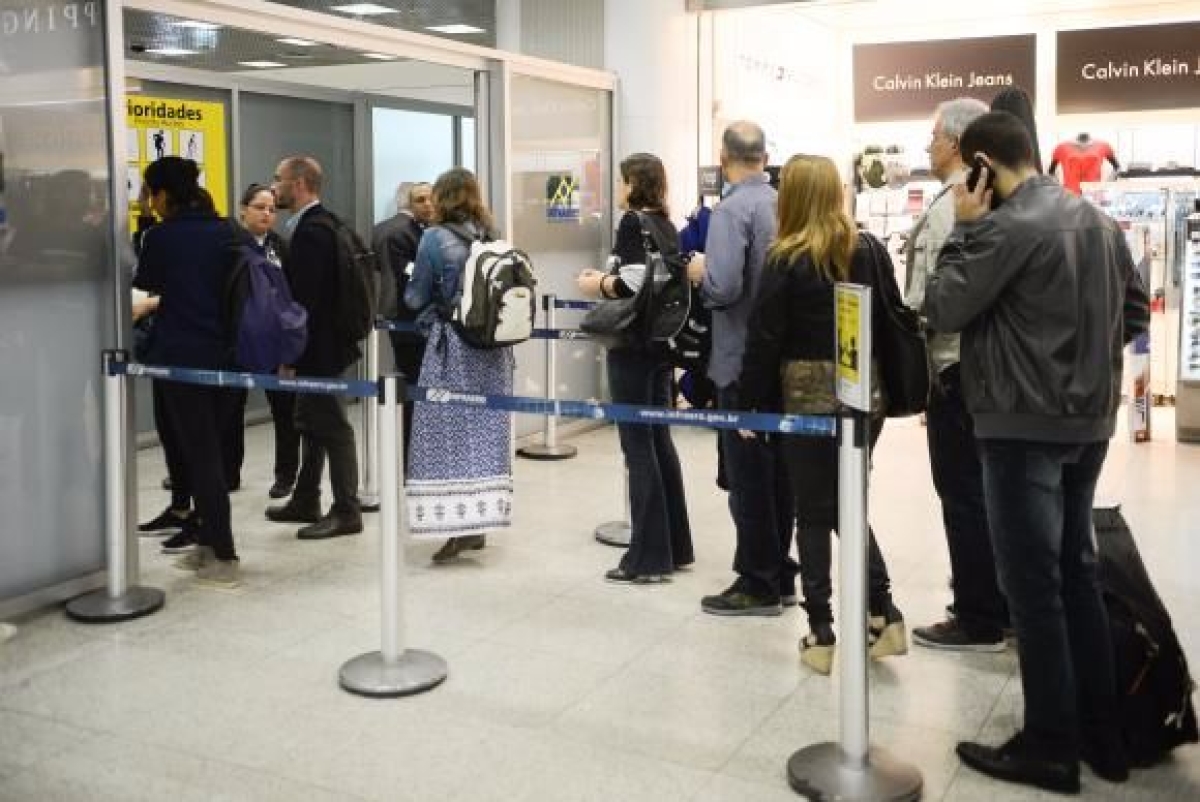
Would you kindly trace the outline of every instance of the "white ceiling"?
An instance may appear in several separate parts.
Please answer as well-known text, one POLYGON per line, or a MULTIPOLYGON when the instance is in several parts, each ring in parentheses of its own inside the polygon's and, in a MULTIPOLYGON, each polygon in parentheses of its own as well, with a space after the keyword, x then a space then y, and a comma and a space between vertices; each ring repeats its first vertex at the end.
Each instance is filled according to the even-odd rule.
POLYGON ((395 62, 243 71, 234 74, 260 79, 269 79, 350 91, 469 107, 474 107, 474 77, 472 71, 417 61, 397 61, 395 62))
MULTIPOLYGON (((962 2, 955 0, 818 0, 789 7, 786 11, 852 34, 880 33, 881 31, 975 21, 1000 25, 1009 30, 1018 27, 1052 30, 1066 27, 1146 20, 1177 21, 1200 19, 1200 0, 1017 0, 962 2)), ((991 31, 982 26, 977 35, 986 36, 991 31)), ((909 30, 905 30, 905 38, 911 38, 909 30)))

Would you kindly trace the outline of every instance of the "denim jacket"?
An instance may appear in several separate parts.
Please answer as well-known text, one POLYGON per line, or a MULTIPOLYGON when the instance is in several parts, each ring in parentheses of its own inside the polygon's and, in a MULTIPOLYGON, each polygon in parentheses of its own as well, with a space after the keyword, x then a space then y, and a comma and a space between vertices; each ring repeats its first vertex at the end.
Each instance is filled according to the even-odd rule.
MULTIPOLYGON (((417 314, 416 325, 427 336, 436 318, 446 319, 448 309, 459 296, 461 275, 469 253, 469 243, 457 234, 442 225, 429 227, 423 234, 417 252, 413 275, 404 294, 404 303, 417 314)), ((466 223, 461 227, 477 236, 482 230, 473 223, 466 223)))

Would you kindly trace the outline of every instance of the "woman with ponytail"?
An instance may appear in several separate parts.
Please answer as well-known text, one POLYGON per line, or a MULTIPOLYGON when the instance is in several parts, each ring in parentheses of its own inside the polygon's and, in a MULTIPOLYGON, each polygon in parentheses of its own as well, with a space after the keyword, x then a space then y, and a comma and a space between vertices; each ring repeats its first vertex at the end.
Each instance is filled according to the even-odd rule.
MULTIPOLYGON (((223 303, 232 254, 233 228, 216 213, 211 196, 199 183, 199 168, 194 161, 168 155, 148 165, 143 176, 153 210, 164 221, 144 234, 134 286, 161 297, 147 359, 152 364, 197 369, 224 369, 230 367, 223 303)), ((185 528, 184 535, 195 539, 195 547, 175 564, 181 569, 195 571, 198 582, 228 589, 241 584, 231 527, 229 502, 222 457, 221 434, 236 406, 236 398, 225 388, 163 382, 160 389, 166 420, 178 444, 178 463, 171 471, 191 493, 195 503, 192 526, 185 528)))

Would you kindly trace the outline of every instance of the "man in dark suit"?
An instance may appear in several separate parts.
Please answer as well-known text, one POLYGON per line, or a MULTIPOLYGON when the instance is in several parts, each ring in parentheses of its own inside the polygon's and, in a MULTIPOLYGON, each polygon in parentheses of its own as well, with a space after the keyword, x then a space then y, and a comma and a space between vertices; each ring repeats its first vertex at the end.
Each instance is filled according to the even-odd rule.
MULTIPOLYGON (((335 325, 339 253, 336 218, 319 203, 324 176, 317 160, 307 157, 294 156, 284 159, 277 168, 274 184, 278 207, 294 212, 286 227, 290 234, 289 250, 283 266, 296 301, 306 308, 308 315, 308 344, 297 364, 280 369, 284 374, 336 378, 362 355, 356 342, 347 341, 335 325)), ((302 436, 302 463, 291 498, 286 504, 267 508, 266 515, 272 521, 311 524, 298 530, 297 537, 303 540, 323 539, 362 532, 362 515, 357 495, 358 471, 355 437, 345 411, 343 398, 329 395, 299 394, 296 403, 296 426, 302 436), (333 504, 327 515, 321 516, 320 485, 326 455, 329 462, 333 504)))
MULTIPOLYGON (((407 308, 402 299, 411 277, 421 236, 434 217, 431 183, 420 182, 402 184, 397 193, 398 213, 377 225, 373 231, 372 246, 375 253, 379 255, 382 285, 380 309, 382 313, 390 319, 411 323, 415 322, 416 314, 407 308)), ((390 331, 390 336, 397 369, 409 383, 418 383, 425 347, 425 339, 416 332, 390 331)), ((413 411, 413 404, 406 404, 403 409, 402 424, 406 461, 410 439, 413 411)))

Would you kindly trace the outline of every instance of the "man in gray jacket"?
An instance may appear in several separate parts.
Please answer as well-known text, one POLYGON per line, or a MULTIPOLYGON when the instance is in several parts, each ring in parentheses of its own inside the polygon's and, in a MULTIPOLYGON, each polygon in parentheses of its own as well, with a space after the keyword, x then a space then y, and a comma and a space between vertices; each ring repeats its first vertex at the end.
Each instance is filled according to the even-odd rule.
MULTIPOLYGON (((1007 625, 1007 608, 998 586, 984 502, 983 477, 972 420, 963 400, 959 356, 959 335, 927 330, 930 359, 935 375, 927 413, 927 437, 932 478, 940 501, 950 560, 954 615, 941 622, 913 629, 913 643, 936 649, 992 652, 1005 650, 1004 629, 1007 625)), ((923 314, 927 278, 935 271, 938 256, 955 223, 954 186, 962 183, 966 174, 958 142, 969 124, 989 110, 986 104, 973 98, 959 98, 939 105, 928 149, 932 172, 945 184, 910 234, 907 253, 908 275, 907 305, 923 314)))
MULTIPOLYGON (((713 310, 713 342, 708 374, 717 388, 720 409, 742 409, 737 395, 749 319, 766 260, 766 253, 776 235, 776 194, 764 172, 767 162, 765 134, 757 124, 743 121, 731 124, 723 134, 721 164, 729 190, 711 215, 704 255, 695 257, 689 267, 689 278, 700 287, 704 303, 713 310)), ((723 593, 702 598, 702 610, 713 615, 780 615, 783 602, 794 604, 796 564, 788 556, 792 539, 794 514, 780 438, 741 438, 737 432, 721 431, 719 440, 729 493, 729 505, 738 539, 733 566, 738 578, 723 593)))
POLYGON ((1121 782, 1129 775, 1119 727, 1111 636, 1099 586, 1091 505, 1120 402, 1123 347, 1149 325, 1148 299, 1118 225, 1086 201, 1066 193, 1054 179, 1036 174, 1029 134, 1018 118, 1003 111, 978 117, 961 136, 960 149, 968 164, 980 153, 989 166, 972 189, 955 188, 957 223, 927 284, 926 307, 930 325, 939 332, 960 332, 963 391, 980 445, 987 510, 1000 581, 1016 633, 1025 709, 1024 729, 999 748, 964 741, 956 750, 964 763, 994 778, 1077 794, 1081 757, 1102 778, 1121 782))

